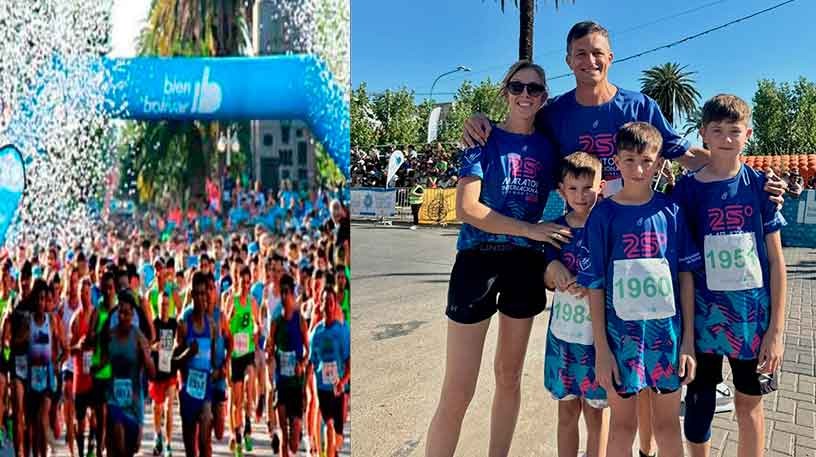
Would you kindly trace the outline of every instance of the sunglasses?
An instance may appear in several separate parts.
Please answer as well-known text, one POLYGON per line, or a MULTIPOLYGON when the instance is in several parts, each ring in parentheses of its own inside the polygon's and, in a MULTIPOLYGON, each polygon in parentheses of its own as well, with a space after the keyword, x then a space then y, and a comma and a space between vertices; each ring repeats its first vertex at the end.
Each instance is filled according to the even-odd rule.
POLYGON ((521 95, 525 88, 526 88, 528 95, 533 97, 540 96, 545 93, 546 89, 543 85, 536 83, 524 83, 517 81, 510 81, 506 86, 508 90, 511 94, 516 96, 521 95))

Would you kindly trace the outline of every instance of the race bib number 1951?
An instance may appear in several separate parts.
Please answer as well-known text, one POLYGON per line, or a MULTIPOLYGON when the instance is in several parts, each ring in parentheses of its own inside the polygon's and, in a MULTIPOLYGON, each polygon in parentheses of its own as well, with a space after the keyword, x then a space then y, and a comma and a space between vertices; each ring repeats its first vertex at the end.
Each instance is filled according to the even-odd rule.
POLYGON ((576 297, 568 293, 556 291, 553 298, 553 303, 551 312, 552 316, 551 321, 550 330, 556 338, 569 343, 574 343, 586 345, 592 345, 594 341, 592 331, 592 327, 588 303, 586 299, 576 297))
POLYGON ((669 318, 676 314, 672 278, 669 268, 668 261, 664 258, 641 258, 635 259, 615 260, 613 266, 613 308, 620 319, 633 321, 669 318))
POLYGON ((706 235, 704 239, 706 282, 708 289, 714 291, 737 291, 764 287, 762 271, 756 251, 756 240, 754 232, 722 235, 706 235))

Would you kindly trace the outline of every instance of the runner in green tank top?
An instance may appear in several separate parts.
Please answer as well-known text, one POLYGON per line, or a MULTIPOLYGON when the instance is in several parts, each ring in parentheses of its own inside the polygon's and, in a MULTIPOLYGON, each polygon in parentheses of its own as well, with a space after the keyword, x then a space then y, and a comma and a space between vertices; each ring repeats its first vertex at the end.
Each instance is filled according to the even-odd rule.
POLYGON ((232 398, 231 412, 230 416, 234 434, 230 444, 231 449, 239 453, 242 441, 241 434, 242 427, 246 436, 245 448, 248 452, 252 450, 251 425, 249 420, 255 400, 255 375, 254 366, 255 356, 254 352, 257 342, 257 332, 260 326, 258 319, 258 305, 249 293, 251 282, 251 272, 248 266, 241 266, 238 283, 231 292, 226 302, 231 306, 228 313, 231 338, 231 347, 229 353, 231 368, 232 398), (245 378, 247 386, 247 395, 244 395, 244 388, 245 378))
POLYGON ((163 293, 166 292, 170 295, 170 301, 169 316, 174 319, 177 315, 178 304, 182 303, 178 288, 172 283, 174 274, 173 269, 166 266, 158 260, 155 262, 156 278, 152 286, 145 295, 144 299, 149 306, 144 306, 145 309, 149 309, 152 313, 148 320, 152 321, 160 316, 160 300, 163 293))

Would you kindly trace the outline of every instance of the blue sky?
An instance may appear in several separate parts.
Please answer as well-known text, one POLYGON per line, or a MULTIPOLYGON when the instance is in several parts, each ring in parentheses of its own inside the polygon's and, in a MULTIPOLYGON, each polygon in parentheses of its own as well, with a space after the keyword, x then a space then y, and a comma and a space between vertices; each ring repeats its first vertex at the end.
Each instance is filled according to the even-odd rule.
MULTIPOLYGON (((409 1, 353 0, 351 4, 351 27, 352 83, 354 88, 365 81, 371 93, 405 86, 419 93, 427 93, 438 75, 459 65, 469 66, 474 71, 443 77, 434 88, 435 100, 449 100, 464 79, 479 81, 489 76, 495 82, 516 58, 518 50, 518 11, 510 0, 503 15, 495 0, 413 0, 409 1)), ((622 87, 639 90, 641 71, 652 66, 674 61, 696 72, 696 85, 704 100, 720 92, 734 93, 750 101, 761 77, 790 82, 802 75, 816 81, 816 51, 812 43, 816 0, 798 0, 774 10, 682 44, 611 67, 609 80, 622 87)), ((666 1, 644 0, 577 0, 575 4, 564 0, 557 11, 552 0, 539 0, 535 23, 534 60, 543 66, 550 77, 570 72, 564 61, 566 33, 575 22, 592 18, 610 30, 613 51, 617 60, 683 38, 784 2, 780 0, 678 0, 666 1)), ((558 94, 574 88, 574 78, 569 77, 549 81, 551 93, 558 94)))

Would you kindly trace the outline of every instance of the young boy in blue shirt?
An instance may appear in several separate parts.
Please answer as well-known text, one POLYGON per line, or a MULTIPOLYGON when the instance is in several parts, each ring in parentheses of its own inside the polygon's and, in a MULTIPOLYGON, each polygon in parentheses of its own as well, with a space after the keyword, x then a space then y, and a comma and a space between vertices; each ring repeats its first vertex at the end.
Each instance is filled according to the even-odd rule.
POLYGON ((767 200, 762 190, 767 180, 765 175, 743 164, 739 157, 752 132, 749 126, 751 113, 748 103, 733 95, 717 95, 704 105, 701 135, 711 152, 711 162, 699 171, 678 180, 673 196, 685 211, 692 237, 703 252, 704 268, 695 272, 695 341, 698 375, 687 389, 684 427, 690 455, 697 457, 709 456, 710 450, 711 424, 715 410, 716 384, 722 381, 722 356, 728 357, 736 392, 735 403, 739 434, 739 456, 761 455, 764 447, 764 416, 761 397, 776 390, 774 375, 782 361, 786 280, 785 262, 781 245, 780 228, 785 223, 775 204, 767 200))
POLYGON ((577 286, 575 276, 578 270, 578 258, 584 242, 583 235, 585 223, 603 188, 601 160, 585 152, 576 152, 564 158, 561 163, 558 191, 572 211, 552 222, 568 227, 573 237, 558 250, 547 243, 545 250, 548 258, 554 259, 548 266, 545 273, 545 282, 548 288, 555 289, 545 350, 544 379, 545 387, 558 402, 558 456, 563 457, 573 457, 579 454, 579 433, 578 424, 582 411, 587 428, 586 457, 596 457, 605 455, 608 426, 608 419, 602 411, 607 405, 607 395, 595 376, 595 350, 593 344, 592 322, 585 289, 577 286))
POLYGON ((681 385, 690 382, 695 373, 694 348, 694 288, 692 271, 700 266, 701 258, 689 235, 682 209, 666 196, 653 191, 651 185, 664 160, 660 155, 662 140, 660 132, 648 123, 634 122, 623 125, 617 134, 614 161, 623 178, 623 188, 613 196, 598 203, 587 220, 579 263, 578 284, 588 288, 596 355, 595 372, 601 385, 606 389, 611 412, 608 456, 630 455, 637 428, 637 394, 647 387, 658 394, 651 396, 654 434, 662 457, 681 457, 683 452, 679 418, 681 385))

